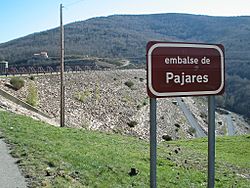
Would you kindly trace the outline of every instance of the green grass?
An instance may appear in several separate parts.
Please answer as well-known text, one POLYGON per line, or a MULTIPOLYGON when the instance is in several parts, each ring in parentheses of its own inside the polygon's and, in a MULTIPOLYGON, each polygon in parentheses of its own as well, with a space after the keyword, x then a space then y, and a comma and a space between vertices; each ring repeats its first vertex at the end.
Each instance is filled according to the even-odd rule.
MULTIPOLYGON (((0 129, 4 136, 6 141, 12 145, 12 155, 20 159, 18 163, 26 177, 28 177, 31 187, 56 187, 60 188, 67 187, 117 187, 149 187, 149 146, 148 142, 131 137, 83 130, 84 129, 57 128, 30 118, 0 111, 0 129), (129 176, 130 168, 135 168, 140 172, 135 176, 129 176)), ((206 187, 206 181, 207 161, 206 157, 207 143, 207 139, 194 139, 196 140, 174 141, 162 143, 158 147, 158 158, 157 165, 158 187, 196 187, 206 187)), ((249 187, 250 181, 246 176, 250 173, 249 149, 250 147, 250 136, 226 137, 217 138, 216 187, 249 187)))
MULTIPOLYGON (((221 136, 216 138, 216 155, 217 159, 237 166, 243 168, 248 167, 246 168, 250 168, 250 135, 246 135, 242 136, 225 136, 221 136)), ((172 143, 180 144, 186 147, 196 151, 199 152, 206 154, 207 152, 207 145, 208 141, 206 137, 203 139, 188 140, 175 142, 172 143)))
POLYGON ((77 92, 75 95, 75 99, 81 102, 85 102, 87 99, 87 98, 91 96, 91 92, 88 90, 84 90, 86 91, 77 92))

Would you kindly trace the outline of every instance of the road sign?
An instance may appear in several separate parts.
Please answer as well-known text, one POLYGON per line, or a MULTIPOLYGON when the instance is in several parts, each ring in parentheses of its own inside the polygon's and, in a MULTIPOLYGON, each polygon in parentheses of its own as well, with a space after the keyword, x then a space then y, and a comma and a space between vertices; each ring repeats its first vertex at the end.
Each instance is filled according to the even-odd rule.
POLYGON ((224 91, 224 82, 225 78, 224 69, 224 47, 221 45, 208 44, 192 43, 180 43, 160 42, 152 41, 147 43, 147 89, 149 96, 155 98, 159 97, 180 96, 209 95, 213 95, 222 94, 224 91))

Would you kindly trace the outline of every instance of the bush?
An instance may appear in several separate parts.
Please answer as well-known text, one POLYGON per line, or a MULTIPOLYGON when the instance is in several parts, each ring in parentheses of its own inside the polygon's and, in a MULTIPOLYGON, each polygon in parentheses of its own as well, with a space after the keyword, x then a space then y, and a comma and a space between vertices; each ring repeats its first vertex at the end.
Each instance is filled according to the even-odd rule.
POLYGON ((196 129, 192 127, 189 127, 188 129, 188 133, 193 135, 194 134, 196 133, 196 129))
POLYGON ((140 110, 142 106, 141 105, 137 105, 137 110, 140 110))
POLYGON ((17 90, 18 90, 23 87, 25 82, 22 78, 18 77, 13 77, 12 79, 11 77, 10 84, 17 90))
POLYGON ((137 108, 139 111, 142 107, 147 105, 147 100, 146 99, 141 103, 143 104, 139 104, 138 103, 137 108))
POLYGON ((147 100, 144 100, 142 104, 144 106, 146 106, 148 102, 147 100))
POLYGON ((133 128, 134 127, 138 124, 136 121, 131 121, 127 123, 129 127, 133 128))
POLYGON ((81 102, 85 102, 88 97, 91 96, 91 92, 88 90, 84 90, 86 91, 78 92, 75 94, 75 99, 81 102))
POLYGON ((205 119, 206 117, 207 119, 207 114, 205 112, 201 112, 200 115, 200 117, 205 119))
POLYGON ((35 78, 32 74, 29 78, 29 79, 34 81, 35 79, 35 78))
POLYGON ((34 83, 32 83, 34 82, 30 83, 28 90, 28 94, 26 100, 26 102, 32 106, 37 106, 38 100, 38 94, 37 89, 34 83))
POLYGON ((132 81, 131 81, 126 81, 124 84, 130 88, 135 85, 134 84, 132 81))
POLYGON ((144 78, 139 78, 139 79, 142 83, 144 80, 144 78))
POLYGON ((176 126, 174 127, 180 128, 180 125, 177 123, 173 124, 176 126))
POLYGON ((162 139, 166 141, 171 141, 172 139, 172 137, 168 135, 164 135, 163 134, 162 139))

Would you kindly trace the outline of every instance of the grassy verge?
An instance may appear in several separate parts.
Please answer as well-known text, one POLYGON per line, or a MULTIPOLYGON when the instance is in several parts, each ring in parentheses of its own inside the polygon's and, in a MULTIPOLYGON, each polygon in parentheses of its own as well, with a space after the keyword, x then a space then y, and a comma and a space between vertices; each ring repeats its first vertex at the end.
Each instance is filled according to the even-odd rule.
MULTIPOLYGON (((31 187, 106 187, 149 187, 149 146, 148 142, 129 137, 112 134, 108 134, 77 129, 59 128, 54 127, 27 117, 15 115, 11 113, 0 111, 0 129, 4 136, 6 141, 12 145, 12 155, 19 158, 18 163, 26 177, 30 182, 31 187), (135 168, 138 174, 130 174, 131 168, 135 168)), ((158 146, 158 187, 206 187, 206 177, 207 161, 206 157, 207 139, 198 139, 194 140, 163 143, 158 146)), ((247 187, 250 182, 249 180, 250 166, 249 160, 250 136, 241 136, 239 137, 231 137, 219 138, 217 141, 216 187, 247 187)))

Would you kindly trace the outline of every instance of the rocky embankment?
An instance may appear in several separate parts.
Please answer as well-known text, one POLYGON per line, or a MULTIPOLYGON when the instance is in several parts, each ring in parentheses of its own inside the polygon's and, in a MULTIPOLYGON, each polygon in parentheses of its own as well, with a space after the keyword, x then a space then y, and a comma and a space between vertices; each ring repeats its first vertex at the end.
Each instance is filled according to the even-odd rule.
MULTIPOLYGON (((146 93, 146 74, 145 70, 113 70, 111 71, 88 71, 80 73, 69 73, 65 75, 65 111, 66 123, 68 127, 83 128, 123 134, 132 135, 145 139, 149 138, 149 99, 146 93)), ((60 116, 60 79, 59 75, 37 75, 33 81, 28 77, 24 77, 25 81, 25 86, 16 92, 4 85, 9 82, 9 78, 1 78, 1 88, 26 102, 30 83, 34 82, 38 90, 39 102, 37 108, 46 113, 58 121, 60 116)), ((158 123, 157 127, 158 131, 158 138, 161 139, 163 135, 169 135, 172 139, 185 138, 191 138, 195 135, 185 117, 183 113, 180 109, 174 98, 157 99, 158 111, 157 113, 158 123)), ((207 127, 206 113, 201 104, 197 103, 195 98, 185 98, 184 100, 205 131, 207 127)), ((244 121, 236 120, 242 128, 236 133, 241 134, 248 132, 247 126, 244 121)), ((223 115, 218 114, 217 120, 221 126, 226 127, 226 120, 223 119, 223 115)), ((218 129, 216 134, 226 134, 222 130, 218 129)))
MULTIPOLYGON (((216 125, 216 134, 219 135, 230 135, 229 132, 228 127, 231 126, 233 127, 233 131, 235 135, 245 134, 249 134, 250 132, 250 128, 249 124, 245 121, 243 117, 239 115, 232 112, 226 110, 217 108, 216 111, 215 115, 216 119, 215 121, 216 125)), ((208 112, 208 101, 207 97, 185 97, 183 99, 185 103, 189 108, 192 113, 200 126, 207 132, 208 128, 207 126, 208 122, 208 116, 207 118, 208 112)))

